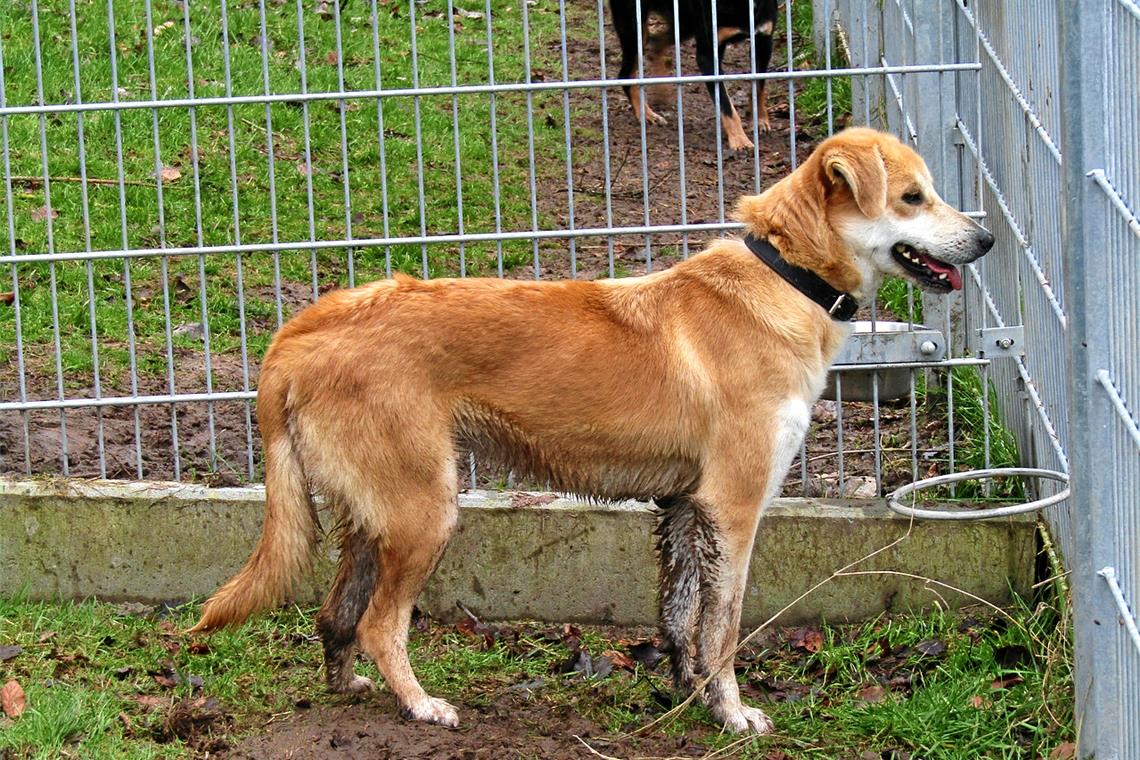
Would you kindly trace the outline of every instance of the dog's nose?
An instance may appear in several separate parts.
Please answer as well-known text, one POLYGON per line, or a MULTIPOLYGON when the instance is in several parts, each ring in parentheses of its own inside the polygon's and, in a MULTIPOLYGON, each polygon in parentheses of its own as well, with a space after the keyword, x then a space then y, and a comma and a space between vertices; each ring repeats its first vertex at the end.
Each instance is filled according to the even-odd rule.
POLYGON ((980 251, 979 256, 989 251, 994 244, 995 238, 993 234, 984 228, 979 228, 976 238, 976 243, 980 251))

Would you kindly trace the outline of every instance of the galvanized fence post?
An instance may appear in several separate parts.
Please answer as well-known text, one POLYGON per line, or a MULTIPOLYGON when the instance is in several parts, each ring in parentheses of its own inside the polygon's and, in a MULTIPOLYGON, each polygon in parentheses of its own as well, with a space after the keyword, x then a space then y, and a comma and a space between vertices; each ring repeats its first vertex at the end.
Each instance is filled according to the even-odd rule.
MULTIPOLYGON (((933 174, 938 192, 952 205, 961 209, 959 173, 960 169, 955 142, 957 115, 955 96, 955 78, 938 71, 912 75, 915 118, 919 149, 933 174)), ((914 62, 922 64, 951 62, 955 57, 954 27, 957 14, 952 4, 946 0, 914 0, 912 19, 914 32, 913 44, 914 62)), ((924 324, 942 331, 947 337, 955 354, 964 346, 964 336, 960 329, 963 304, 959 293, 934 296, 922 293, 924 324)))
POLYGON ((1121 684, 1115 682, 1118 666, 1114 641, 1119 626, 1115 601, 1097 572, 1116 555, 1113 507, 1108 497, 1114 473, 1106 470, 1106 452, 1111 451, 1111 407, 1097 388, 1096 371, 1108 363, 1110 316, 1102 296, 1110 252, 1104 241, 1104 209, 1093 196, 1096 189, 1087 172, 1103 166, 1105 151, 1105 3, 1074 3, 1058 0, 1060 23, 1063 176, 1065 189, 1064 272, 1068 340, 1067 351, 1069 426, 1068 446, 1075 551, 1066 558, 1072 573, 1076 709, 1079 731, 1078 758, 1121 759, 1121 684))

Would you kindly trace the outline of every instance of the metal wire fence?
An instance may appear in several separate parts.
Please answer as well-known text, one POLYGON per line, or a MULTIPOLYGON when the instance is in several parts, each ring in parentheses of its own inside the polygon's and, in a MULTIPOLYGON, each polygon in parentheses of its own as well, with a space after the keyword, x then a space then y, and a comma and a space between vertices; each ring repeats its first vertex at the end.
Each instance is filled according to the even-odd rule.
POLYGON ((1080 757, 1140 758, 1140 638, 1131 604, 1140 596, 1140 439, 1135 402, 1140 396, 1140 311, 1140 227, 1135 206, 1140 195, 1140 64, 1140 7, 1132 0, 1068 3, 889 0, 868 14, 863 3, 841 3, 841 28, 857 39, 868 29, 882 29, 875 58, 857 52, 854 61, 876 65, 938 60, 980 62, 977 74, 949 77, 939 74, 886 77, 886 94, 864 95, 867 120, 875 103, 886 103, 879 119, 917 142, 949 197, 981 211, 998 240, 992 253, 972 266, 960 311, 946 314, 948 329, 969 354, 995 356, 990 375, 1005 422, 1016 437, 1022 462, 1068 473, 1073 491, 1066 505, 1043 513, 1072 581, 1072 616, 1076 637, 1076 690, 1080 757))
MULTIPOLYGON (((642 124, 629 111, 616 71, 620 52, 604 4, 578 8, 554 0, 398 3, 221 3, 216 6, 55 2, 6 7, 0 21, 0 121, 10 302, 0 317, 8 368, 0 372, 0 451, 5 472, 242 483, 260 478, 254 408, 257 360, 273 332, 288 316, 327 290, 402 271, 419 277, 484 275, 534 278, 626 276, 669 265, 732 229, 731 204, 788 173, 817 141, 850 120, 852 85, 868 93, 912 73, 937 70, 950 79, 979 65, 946 60, 862 61, 851 67, 829 33, 812 45, 810 6, 786 5, 769 22, 776 27, 776 51, 769 71, 760 71, 750 43, 729 48, 720 76, 696 72, 692 44, 676 36, 671 75, 653 78, 670 125, 642 124), (702 83, 719 79, 730 85, 754 147, 731 153, 721 138, 716 107, 702 83), (760 85, 768 87, 773 131, 762 131, 760 85)), ((915 334, 913 294, 897 288, 892 304, 874 305, 864 315, 872 349, 848 352, 825 401, 816 410, 816 426, 788 480, 789 493, 868 497, 927 473, 961 468, 964 425, 951 375, 926 378, 929 367, 988 367, 988 358, 947 358, 946 329, 915 334)), ((976 407, 974 459, 990 461, 990 405, 976 407)), ((470 485, 500 483, 471 463, 470 485)))
MULTIPOLYGON (((1081 736, 1104 757, 1138 756, 1140 662, 1126 603, 1140 596, 1136 515, 1140 478, 1135 402, 1140 393, 1137 359, 1137 99, 1140 14, 1133 0, 1070 4, 965 0, 795 0, 777 12, 773 61, 764 72, 750 43, 731 46, 717 76, 697 72, 691 43, 675 36, 676 53, 665 76, 616 79, 620 51, 605 4, 541 0, 401 0, 192 3, 34 0, 0 8, 0 138, 5 202, 2 256, 11 286, 0 298, 0 470, 9 473, 244 482, 260 479, 254 400, 259 356, 282 321, 327 290, 385 276, 622 277, 666 267, 737 227, 730 214, 736 197, 760 191, 795 167, 819 139, 851 122, 887 127, 924 153, 944 198, 985 222, 998 238, 994 252, 969 268, 960 300, 923 300, 896 282, 862 316, 867 336, 843 355, 785 488, 791 494, 869 497, 925 476, 1021 461, 1070 473, 1075 497, 1046 516, 1074 578, 1080 697, 1097 708, 1081 736), (753 148, 728 151, 707 81, 726 82, 753 148), (635 120, 621 87, 652 83, 666 125, 635 120), (761 85, 773 129, 763 130, 761 85), (1108 709, 1114 694, 1131 722, 1108 709), (999 407, 1012 440, 990 413, 999 407)), ((472 463, 464 476, 474 485, 515 484, 472 463)))

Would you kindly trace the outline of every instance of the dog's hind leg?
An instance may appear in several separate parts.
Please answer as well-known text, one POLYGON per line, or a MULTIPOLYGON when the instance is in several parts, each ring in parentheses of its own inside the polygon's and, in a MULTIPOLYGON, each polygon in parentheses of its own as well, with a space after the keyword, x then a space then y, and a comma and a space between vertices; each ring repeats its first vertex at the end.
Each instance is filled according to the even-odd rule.
MULTIPOLYGON (((756 72, 765 74, 769 69, 773 48, 773 25, 771 21, 766 21, 758 26, 755 38, 756 72)), ((757 102, 757 125, 760 131, 769 132, 771 128, 767 103, 766 80, 761 78, 758 83, 757 102)))
POLYGON ((327 682, 333 692, 361 692, 374 688, 371 680, 353 673, 356 648, 357 626, 374 592, 377 578, 378 543, 359 530, 346 528, 342 538, 338 572, 332 588, 317 616, 316 625, 324 647, 327 682))
POLYGON ((658 514, 658 553, 660 577, 659 608, 662 633, 670 659, 675 688, 686 694, 693 690, 697 673, 694 648, 702 578, 712 573, 717 560, 716 534, 697 504, 687 497, 657 498, 658 514))
MULTIPOLYGON (((611 0, 611 16, 621 46, 622 60, 619 72, 619 79, 625 79, 633 77, 636 71, 638 58, 643 54, 638 45, 638 29, 633 2, 627 7, 619 7, 611 0)), ((644 86, 632 86, 624 85, 623 89, 637 118, 650 123, 662 124, 666 122, 665 118, 653 111, 644 95, 644 86)), ((643 15, 642 20, 641 37, 644 42, 648 35, 647 23, 648 19, 643 15)), ((651 61, 647 61, 650 69, 653 65, 651 61)), ((648 12, 643 9, 643 14, 648 12)))
POLYGON ((408 629, 415 600, 441 556, 455 526, 458 512, 453 461, 449 461, 451 486, 444 489, 434 489, 429 493, 393 488, 391 492, 404 502, 397 520, 389 520, 390 530, 379 550, 379 576, 374 593, 357 630, 361 648, 372 658, 397 699, 401 714, 406 718, 453 727, 458 725, 458 716, 454 707, 444 700, 430 697, 420 685, 411 667, 407 653, 408 629))

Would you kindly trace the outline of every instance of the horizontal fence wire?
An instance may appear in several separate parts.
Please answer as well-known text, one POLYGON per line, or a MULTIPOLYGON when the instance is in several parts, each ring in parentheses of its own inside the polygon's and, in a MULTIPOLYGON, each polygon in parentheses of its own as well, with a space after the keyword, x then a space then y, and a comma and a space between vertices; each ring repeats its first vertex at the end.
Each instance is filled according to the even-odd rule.
MULTIPOLYGON (((853 88, 868 93, 902 85, 911 98, 920 75, 976 76, 980 61, 911 53, 900 61, 869 57, 875 31, 864 31, 855 54, 824 32, 812 47, 789 4, 775 20, 776 53, 765 71, 750 43, 729 48, 721 73, 702 74, 677 29, 672 70, 648 72, 639 58, 635 77, 615 76, 621 56, 604 3, 585 10, 549 0, 521 3, 487 0, 477 11, 434 2, 344 9, 333 3, 324 15, 304 4, 220 3, 216 8, 99 3, 93 12, 69 0, 61 15, 54 0, 8 14, 0 30, 0 116, 8 233, 0 258, 11 274, 10 329, 16 362, 0 412, 8 416, 0 451, 5 471, 232 481, 257 480, 260 464, 254 408, 258 360, 275 328, 327 290, 401 272, 417 276, 616 277, 658 270, 743 227, 730 214, 737 196, 760 191, 795 167, 819 140, 859 116, 846 99, 853 88), (724 144, 707 83, 725 83, 741 110, 753 148, 731 153, 724 144), (667 94, 676 127, 631 120, 622 87, 650 83, 667 94), (5 81, 4 61, 28 61, 5 81), (68 62, 68 80, 56 79, 61 61, 68 62), (776 106, 761 108, 760 87, 776 106), (59 149, 75 140, 78 156, 59 149)), ((932 466, 954 469, 963 463, 951 372, 988 371, 988 361, 966 357, 933 362, 899 356, 896 361, 835 367, 835 405, 818 407, 819 429, 793 466, 788 490, 805 494, 881 493, 932 466), (930 368, 942 373, 929 388, 923 381, 930 368)), ((913 329, 916 295, 908 286, 899 318, 913 329)), ((871 334, 893 316, 870 305, 871 334)), ((982 410, 985 464, 989 462, 989 406, 982 410)), ((817 12, 828 19, 844 4, 825 0, 817 12)), ((480 482, 472 459, 465 477, 480 482)))

